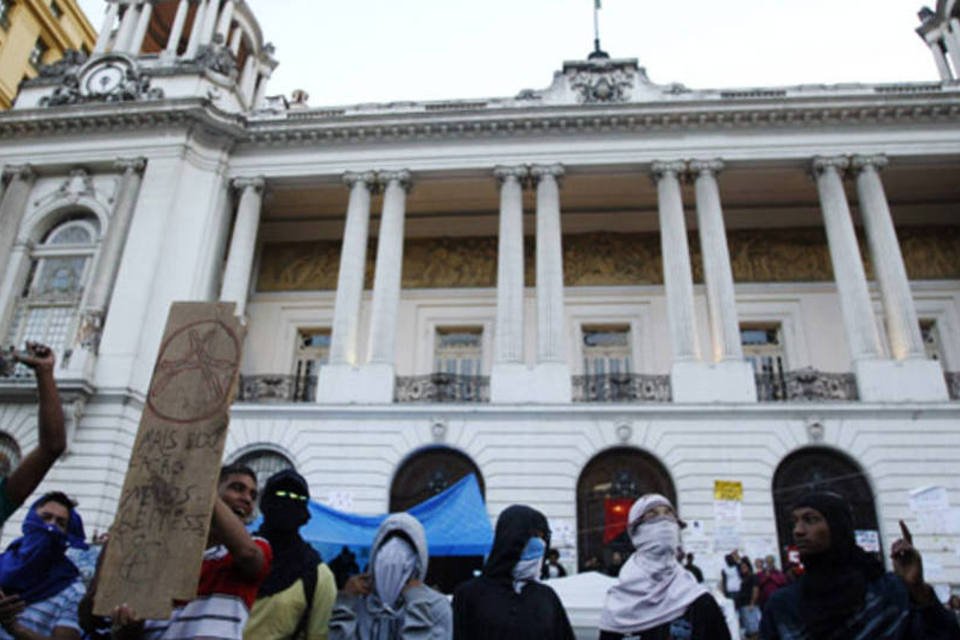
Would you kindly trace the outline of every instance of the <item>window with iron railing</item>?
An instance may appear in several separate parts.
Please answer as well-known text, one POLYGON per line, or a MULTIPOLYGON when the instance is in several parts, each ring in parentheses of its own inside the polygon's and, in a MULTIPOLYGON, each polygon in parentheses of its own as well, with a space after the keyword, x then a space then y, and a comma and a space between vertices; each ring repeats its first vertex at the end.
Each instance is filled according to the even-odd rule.
POLYGON ((434 344, 434 373, 441 373, 464 376, 482 376, 483 332, 481 327, 448 327, 436 329, 434 344))
POLYGON ((319 369, 329 361, 329 355, 331 335, 328 328, 313 328, 309 329, 298 329, 297 348, 295 355, 293 401, 308 401, 313 400, 319 369))
POLYGON ((50 6, 51 12, 55 19, 58 19, 62 17, 64 12, 59 5, 56 0, 51 0, 50 6))
POLYGON ((43 59, 46 53, 49 49, 48 45, 44 42, 42 38, 38 38, 33 48, 32 48, 28 59, 30 64, 35 68, 39 68, 43 63, 43 59))
POLYGON ((785 377, 786 363, 781 324, 776 324, 758 324, 744 325, 740 327, 741 343, 745 360, 753 365, 757 381, 760 400, 785 400, 786 386, 785 377))
POLYGON ((920 322, 920 328, 926 356, 930 359, 942 362, 943 356, 943 349, 936 321, 932 319, 922 319, 920 322))
POLYGON ((633 369, 632 364, 630 326, 582 326, 582 342, 583 374, 589 376, 600 376, 614 374, 631 374, 633 369))
POLYGON ((10 0, 0 0, 0 24, 3 28, 7 28, 9 25, 9 20, 10 0))

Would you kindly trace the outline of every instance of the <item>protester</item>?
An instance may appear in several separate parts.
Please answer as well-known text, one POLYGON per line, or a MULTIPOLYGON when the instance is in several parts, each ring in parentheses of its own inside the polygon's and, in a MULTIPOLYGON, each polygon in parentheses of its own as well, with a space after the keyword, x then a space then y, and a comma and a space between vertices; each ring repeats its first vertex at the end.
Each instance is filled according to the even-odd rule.
POLYGON ((54 378, 55 355, 49 347, 35 342, 26 342, 26 352, 13 354, 14 360, 33 370, 38 392, 38 445, 25 456, 6 478, 0 479, 0 527, 37 487, 46 474, 66 448, 64 417, 54 378))
POLYGON ((299 530, 310 518, 308 506, 309 489, 305 479, 293 469, 277 472, 267 480, 260 503, 263 522, 257 534, 269 541, 273 554, 273 563, 269 574, 261 585, 244 632, 244 639, 253 640, 268 638, 279 640, 301 638, 327 639, 330 616, 337 589, 332 571, 322 561, 320 555, 301 537, 299 530))
POLYGON ((724 595, 735 603, 738 599, 741 586, 741 582, 739 564, 740 557, 738 552, 735 550, 724 557, 724 564, 721 575, 721 585, 724 595))
POLYGON ((698 583, 703 583, 704 578, 702 571, 698 566, 694 564, 694 553, 686 553, 684 568, 692 574, 698 583))
POLYGON ((635 550, 621 569, 618 583, 608 591, 600 622, 600 640, 611 640, 639 636, 646 640, 666 640, 674 638, 693 638, 699 640, 731 640, 723 613, 711 594, 676 559, 681 523, 672 505, 667 498, 657 494, 647 494, 633 503, 628 516, 628 531, 635 550))
POLYGON ((541 579, 544 580, 555 578, 566 577, 567 571, 559 561, 560 555, 558 550, 552 548, 547 551, 546 561, 543 566, 541 573, 541 579))
POLYGON ((334 575, 336 586, 338 591, 343 589, 348 579, 352 576, 360 573, 360 568, 356 561, 356 555, 350 550, 348 546, 344 545, 339 553, 334 559, 329 562, 329 567, 334 575))
POLYGON ((563 606, 555 592, 538 581, 545 550, 549 547, 550 531, 546 518, 542 513, 524 505, 513 505, 503 511, 497 521, 492 549, 484 566, 482 575, 472 579, 456 588, 453 599, 454 639, 461 640, 571 640, 575 637, 563 606))
POLYGON ((879 562, 856 545, 852 512, 844 499, 835 493, 821 492, 807 495, 797 502, 793 509, 793 536, 805 569, 798 581, 779 590, 772 595, 764 610, 761 635, 764 640, 916 640, 960 639, 960 629, 954 616, 940 604, 933 589, 924 582, 921 556, 912 544, 912 535, 901 520, 902 538, 894 543, 891 551, 895 573, 885 573, 879 562))
POLYGON ((252 516, 258 493, 256 474, 246 465, 232 464, 222 468, 219 476, 218 497, 215 501, 207 548, 204 553, 196 598, 186 603, 179 603, 168 620, 137 621, 135 612, 124 606, 118 607, 113 613, 114 637, 123 640, 142 638, 149 640, 167 640, 191 638, 212 638, 228 640, 239 640, 260 586, 271 570, 272 549, 266 539, 250 536, 244 525, 252 516))
POLYGON ((428 548, 424 529, 417 519, 406 513, 398 513, 390 516, 381 524, 373 542, 368 573, 352 576, 336 599, 330 623, 330 640, 448 640, 452 634, 452 616, 449 602, 445 596, 424 584, 428 566, 428 548))
POLYGON ((0 586, 3 596, 0 600, 0 639, 8 640, 12 638, 34 640, 54 637, 60 640, 79 640, 81 633, 77 611, 84 589, 79 570, 65 555, 68 547, 87 548, 82 520, 71 500, 62 492, 51 492, 44 495, 33 504, 22 525, 23 536, 13 541, 0 557, 0 586))
POLYGON ((735 603, 739 618, 740 625, 744 635, 748 640, 756 637, 759 632, 761 612, 758 606, 759 596, 759 588, 757 578, 754 573, 750 559, 744 556, 740 558, 738 565, 740 580, 740 588, 735 603))
POLYGON ((757 581, 759 590, 758 597, 758 606, 762 609, 771 596, 778 590, 787 584, 787 578, 785 574, 777 569, 774 557, 769 554, 764 561, 764 568, 762 572, 758 574, 757 581))

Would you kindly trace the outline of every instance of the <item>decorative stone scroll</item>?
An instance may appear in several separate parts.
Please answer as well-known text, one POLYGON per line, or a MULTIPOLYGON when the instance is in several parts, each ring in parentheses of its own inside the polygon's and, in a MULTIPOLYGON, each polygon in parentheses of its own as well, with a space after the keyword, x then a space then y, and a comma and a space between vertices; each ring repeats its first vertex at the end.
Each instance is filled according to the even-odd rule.
MULTIPOLYGON (((735 282, 829 282, 833 278, 826 238, 822 228, 803 228, 732 230, 727 234, 735 282)), ((630 286, 663 283, 660 237, 655 233, 617 233, 602 232, 563 236, 565 286, 630 286)), ((402 287, 406 289, 496 287, 497 240, 493 237, 442 238, 408 239, 405 244, 402 287)), ((257 288, 261 291, 335 290, 341 244, 335 241, 269 243, 264 248, 257 288)), ((960 279, 960 227, 956 226, 899 227, 897 233, 910 279, 960 279)), ((690 233, 688 237, 695 282, 704 281, 698 234, 690 233)), ((534 246, 532 238, 525 238, 525 286, 534 286, 534 246)), ((371 288, 374 251, 369 250, 364 287, 371 288)), ((868 279, 874 277, 865 240, 860 240, 868 279)))
POLYGON ((205 548, 229 419, 229 408, 236 393, 244 330, 234 315, 234 303, 173 303, 138 429, 107 550, 95 603, 95 614, 108 616, 115 607, 126 602, 140 617, 162 619, 170 616, 173 601, 195 598, 203 552, 205 548))

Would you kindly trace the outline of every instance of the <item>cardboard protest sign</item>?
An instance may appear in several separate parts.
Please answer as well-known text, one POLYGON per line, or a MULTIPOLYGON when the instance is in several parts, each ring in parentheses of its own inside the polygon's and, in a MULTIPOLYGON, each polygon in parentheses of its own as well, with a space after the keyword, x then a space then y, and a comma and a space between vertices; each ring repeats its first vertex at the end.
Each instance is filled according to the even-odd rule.
POLYGON ((172 305, 144 407, 104 559, 94 609, 97 615, 109 615, 115 607, 126 602, 140 618, 169 618, 173 600, 191 600, 196 594, 203 551, 208 533, 229 418, 229 408, 237 390, 244 329, 234 314, 233 303, 183 303, 172 305))

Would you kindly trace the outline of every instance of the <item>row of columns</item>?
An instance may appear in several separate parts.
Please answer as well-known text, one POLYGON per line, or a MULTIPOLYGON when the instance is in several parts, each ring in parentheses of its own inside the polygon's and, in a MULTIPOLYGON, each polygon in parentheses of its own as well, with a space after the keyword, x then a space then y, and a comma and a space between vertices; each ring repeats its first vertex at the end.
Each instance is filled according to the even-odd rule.
MULTIPOLYGON (((815 157, 811 166, 819 195, 845 330, 863 400, 931 400, 947 398, 939 365, 926 360, 909 282, 879 172, 888 162, 883 156, 815 157), (892 358, 885 358, 843 181, 850 170, 855 177, 863 221, 881 295, 892 358)), ((743 359, 734 285, 718 182, 723 163, 717 159, 653 162, 649 170, 657 187, 667 313, 674 365, 671 374, 675 402, 750 402, 756 399, 752 366, 743 359), (710 351, 705 357, 699 343, 693 280, 680 181, 693 180, 709 321, 710 351)), ((491 398, 499 402, 570 402, 567 356, 560 215, 560 193, 563 165, 497 166, 493 173, 500 186, 497 295, 491 398), (536 363, 530 368, 524 362, 524 286, 523 189, 536 185, 536 363)), ((321 370, 320 401, 392 402, 394 356, 403 259, 405 199, 411 183, 408 171, 346 173, 343 178, 350 190, 336 294, 329 365, 321 370), (359 326, 372 193, 384 192, 376 260, 368 352, 365 359, 359 355, 359 326), (377 369, 376 381, 358 379, 364 368, 377 369)), ((250 283, 263 185, 262 178, 235 180, 241 195, 224 281, 222 299, 235 301, 242 315, 250 283)))

